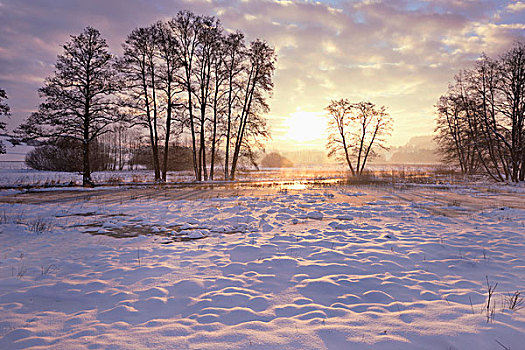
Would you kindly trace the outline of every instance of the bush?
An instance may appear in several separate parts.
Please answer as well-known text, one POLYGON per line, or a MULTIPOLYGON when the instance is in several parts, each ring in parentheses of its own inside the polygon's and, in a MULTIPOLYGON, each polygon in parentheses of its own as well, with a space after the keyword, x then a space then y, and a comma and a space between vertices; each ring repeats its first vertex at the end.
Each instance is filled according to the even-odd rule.
MULTIPOLYGON (((83 153, 81 141, 71 139, 61 138, 49 143, 37 147, 26 155, 25 162, 27 166, 37 170, 76 172, 81 172, 83 168, 83 153)), ((90 146, 90 154, 91 170, 96 171, 107 170, 108 165, 111 161, 111 157, 106 153, 100 144, 96 142, 92 142, 90 146)))
POLYGON ((268 168, 286 168, 293 167, 293 163, 289 160, 278 153, 274 152, 267 154, 263 159, 262 158, 261 164, 263 167, 268 168))
MULTIPOLYGON (((170 146, 168 156, 168 163, 167 170, 172 171, 189 170, 193 169, 193 160, 192 151, 189 147, 177 146, 170 146)), ((130 164, 142 166, 149 170, 153 169, 153 160, 151 147, 142 147, 134 151, 130 164)), ((164 149, 159 146, 159 163, 162 168, 164 149)))

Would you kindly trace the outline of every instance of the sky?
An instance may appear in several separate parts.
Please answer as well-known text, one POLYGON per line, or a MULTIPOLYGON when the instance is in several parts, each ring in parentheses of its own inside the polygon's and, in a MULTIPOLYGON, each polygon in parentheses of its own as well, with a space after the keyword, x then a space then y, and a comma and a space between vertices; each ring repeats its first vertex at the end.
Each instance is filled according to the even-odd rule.
POLYGON ((269 150, 323 149, 326 141, 324 109, 332 99, 346 98, 356 102, 363 100, 386 106, 394 121, 394 129, 389 141, 392 146, 404 145, 412 136, 427 135, 433 133, 436 101, 447 89, 448 84, 459 70, 472 64, 482 52, 495 57, 507 50, 517 40, 525 40, 525 1, 441 0, 429 1, 392 0, 318 1, 271 0, 70 0, 0 0, 0 87, 7 91, 12 112, 9 128, 15 128, 39 105, 38 88, 42 86, 44 78, 52 74, 56 58, 71 35, 77 35, 88 25, 99 29, 108 42, 111 51, 118 56, 121 52, 121 44, 132 29, 174 16, 180 9, 190 10, 198 14, 218 16, 226 29, 244 31, 248 40, 263 39, 276 48, 278 58, 274 80, 275 86, 270 103, 271 110, 268 116, 272 138, 267 145, 269 150))

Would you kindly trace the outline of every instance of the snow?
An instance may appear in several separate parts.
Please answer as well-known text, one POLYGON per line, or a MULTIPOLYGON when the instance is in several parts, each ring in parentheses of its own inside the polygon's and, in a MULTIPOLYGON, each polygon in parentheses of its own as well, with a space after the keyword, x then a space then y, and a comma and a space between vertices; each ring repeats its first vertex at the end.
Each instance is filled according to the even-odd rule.
POLYGON ((107 190, 107 198, 93 197, 86 201, 62 200, 45 201, 46 192, 30 194, 42 200, 31 205, 6 200, 17 195, 11 191, 0 196, 0 312, 0 349, 43 348, 138 349, 145 348, 210 349, 485 349, 520 348, 525 340, 525 309, 510 311, 505 301, 514 291, 525 291, 525 210, 521 207, 502 206, 496 197, 481 208, 468 203, 483 197, 467 188, 456 188, 447 195, 461 195, 462 201, 433 200, 418 189, 407 189, 400 193, 389 189, 335 186, 294 191, 264 191, 235 195, 226 191, 209 198, 156 196, 138 197, 122 195, 120 201, 107 199, 115 189, 107 190), (487 301, 487 283, 496 285, 494 318, 482 311, 487 301))
MULTIPOLYGON (((31 169, 16 169, 2 168, 0 163, 0 187, 11 188, 30 186, 38 187, 41 186, 54 188, 58 186, 82 185, 82 174, 73 172, 39 171, 31 169)), ((136 183, 151 184, 154 182, 154 176, 151 170, 128 170, 124 171, 100 171, 92 173, 92 177, 96 184, 101 185, 115 185, 136 183)), ((167 182, 190 182, 194 179, 190 172, 186 171, 170 172, 167 177, 167 182)))

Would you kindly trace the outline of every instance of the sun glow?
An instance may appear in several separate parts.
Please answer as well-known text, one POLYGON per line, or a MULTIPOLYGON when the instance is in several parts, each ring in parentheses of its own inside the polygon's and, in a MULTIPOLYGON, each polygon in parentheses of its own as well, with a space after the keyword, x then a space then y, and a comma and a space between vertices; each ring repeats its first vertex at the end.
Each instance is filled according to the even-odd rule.
POLYGON ((326 139, 326 128, 327 124, 325 115, 321 112, 307 112, 299 110, 297 112, 291 113, 289 118, 286 119, 284 123, 286 128, 288 129, 285 137, 291 141, 300 142, 306 142, 322 140, 326 139))

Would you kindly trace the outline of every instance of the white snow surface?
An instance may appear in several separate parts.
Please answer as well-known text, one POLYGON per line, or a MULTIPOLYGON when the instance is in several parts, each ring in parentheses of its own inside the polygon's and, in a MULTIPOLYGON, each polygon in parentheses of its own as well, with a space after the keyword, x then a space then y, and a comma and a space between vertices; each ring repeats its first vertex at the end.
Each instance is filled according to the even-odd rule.
MULTIPOLYGON (((507 303, 509 294, 525 290, 525 210, 497 208, 474 212, 462 210, 452 217, 433 214, 434 202, 403 202, 387 196, 359 205, 334 197, 335 190, 318 189, 294 194, 279 193, 254 197, 236 197, 196 200, 131 199, 122 203, 107 204, 91 201, 74 204, 1 204, 0 245, 0 349, 415 349, 523 349, 525 342, 525 309, 509 310, 507 303), (487 277, 490 285, 498 283, 493 296, 495 307, 488 322, 484 309, 487 299, 487 277)), ((339 192, 350 199, 366 195, 366 189, 347 189, 339 192)))
MULTIPOLYGON (((79 185, 82 184, 82 174, 73 172, 40 171, 32 169, 5 169, 0 168, 0 186, 7 187, 38 186, 61 186, 75 184, 79 185)), ((154 174, 149 170, 126 170, 124 171, 100 171, 92 173, 92 177, 96 184, 115 185, 129 183, 154 183, 154 174)), ((190 182, 193 178, 190 172, 186 171, 180 171, 176 172, 169 172, 167 178, 168 182, 190 182)))

